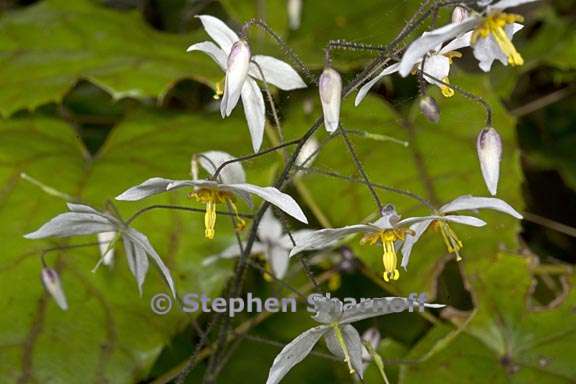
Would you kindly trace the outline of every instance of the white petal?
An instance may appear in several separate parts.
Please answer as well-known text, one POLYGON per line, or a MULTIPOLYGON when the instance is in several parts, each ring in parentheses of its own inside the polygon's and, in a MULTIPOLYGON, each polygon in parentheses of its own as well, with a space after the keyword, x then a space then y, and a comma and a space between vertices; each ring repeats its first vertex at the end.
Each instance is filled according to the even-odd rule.
POLYGON ((475 217, 470 216, 458 215, 447 215, 442 217, 442 220, 445 221, 451 222, 468 225, 470 226, 479 227, 485 226, 487 223, 484 221, 475 217))
POLYGON ((278 242, 282 235, 283 229, 282 224, 273 214, 272 208, 268 208, 265 212, 260 222, 257 232, 260 240, 266 242, 278 242))
POLYGON ((373 227, 368 225, 360 224, 359 225, 355 225, 332 229, 324 229, 312 232, 302 237, 294 248, 290 251, 290 257, 291 257, 305 250, 316 250, 325 248, 332 244, 336 241, 350 234, 359 233, 366 233, 374 231, 373 227))
POLYGON ((80 213, 90 213, 99 215, 103 215, 102 213, 89 206, 83 204, 71 203, 66 203, 67 206, 70 211, 80 213))
POLYGON ((454 39, 447 44, 441 49, 439 53, 445 53, 453 51, 470 46, 471 42, 471 37, 474 31, 470 31, 461 36, 454 39))
POLYGON ((500 163, 502 155, 502 144, 500 136, 496 130, 490 127, 482 129, 477 138, 477 152, 484 180, 489 191, 492 195, 496 195, 498 185, 500 170, 500 163))
MULTIPOLYGON (((230 246, 220 253, 215 255, 209 256, 204 259, 202 263, 203 266, 207 266, 212 264, 219 260, 224 259, 232 259, 240 256, 241 250, 239 245, 236 241, 236 243, 230 246)), ((266 248, 261 242, 255 241, 251 249, 251 255, 260 254, 264 252, 266 248)))
POLYGON ((507 8, 514 7, 524 4, 536 1, 538 0, 502 0, 488 7, 488 11, 490 12, 491 11, 502 10, 507 8))
POLYGON ((331 133, 337 130, 339 123, 340 111, 342 92, 342 81, 338 72, 331 68, 326 68, 320 77, 319 82, 319 91, 324 117, 324 124, 327 131, 331 133))
MULTIPOLYGON (((199 154, 198 159, 200 164, 204 170, 213 176, 215 171, 224 163, 236 159, 234 156, 222 151, 210 151, 199 154)), ((245 172, 242 166, 241 162, 234 162, 226 165, 219 171, 219 178, 222 183, 244 183, 246 179, 245 172)))
POLYGON ((144 248, 133 242, 127 236, 123 239, 124 247, 128 263, 130 269, 137 282, 138 288, 140 295, 144 294, 143 293, 143 287, 149 266, 149 262, 148 257, 144 248))
POLYGON ((174 180, 166 186, 166 190, 170 191, 176 189, 187 187, 195 187, 214 188, 218 188, 219 184, 217 182, 210 180, 206 180, 200 179, 202 180, 174 180))
POLYGON ((135 247, 141 247, 145 252, 156 264, 160 271, 172 294, 175 299, 176 297, 176 292, 173 280, 169 270, 165 265, 161 258, 151 244, 146 236, 132 228, 128 228, 124 233, 134 244, 135 247))
POLYGON ((287 5, 287 10, 289 21, 289 25, 291 30, 297 30, 300 26, 301 22, 302 4, 303 0, 288 0, 287 5))
POLYGON ((265 78, 263 79, 262 78, 260 71, 254 63, 250 64, 251 68, 249 74, 256 79, 263 80, 283 90, 293 90, 307 87, 307 85, 296 71, 288 63, 270 56, 256 55, 251 58, 260 66, 265 78))
POLYGON ((289 261, 289 251, 283 247, 271 245, 266 251, 267 255, 267 259, 270 264, 272 272, 276 278, 281 279, 284 277, 288 269, 289 261))
POLYGON ((223 51, 227 54, 231 51, 231 48, 234 43, 239 40, 238 35, 223 22, 215 17, 207 15, 199 15, 195 17, 198 17, 201 21, 204 28, 210 37, 221 47, 223 51))
POLYGON ((310 352, 319 339, 325 334, 329 327, 323 325, 323 326, 314 327, 301 334, 284 347, 280 353, 275 358, 267 379, 266 384, 278 384, 282 379, 293 367, 304 359, 310 352))
MULTIPOLYGON (((401 300, 408 304, 407 298, 395 297, 385 297, 383 298, 376 298, 365 301, 345 309, 340 320, 341 323, 350 323, 391 313, 395 313, 391 304, 392 300, 401 300)), ((428 308, 441 308, 445 305, 437 304, 432 304, 424 303, 424 306, 428 308)))
POLYGON ((289 234, 283 235, 278 242, 280 246, 284 247, 284 248, 289 250, 293 248, 295 243, 297 245, 302 243, 312 233, 316 230, 308 229, 303 229, 291 233, 291 238, 289 234), (294 239, 294 244, 292 241, 294 239))
POLYGON ((477 40, 473 47, 473 53, 475 57, 479 62, 479 67, 485 72, 489 72, 494 61, 495 60, 499 60, 502 64, 506 65, 508 64, 508 60, 507 56, 503 53, 498 44, 494 39, 491 33, 488 37, 484 38, 482 37, 477 40))
MULTIPOLYGON (((449 76, 450 66, 450 59, 444 55, 438 54, 433 54, 426 59, 424 63, 424 72, 434 78, 442 81, 449 76)), ((438 81, 426 76, 423 77, 427 82, 432 84, 441 85, 438 81)))
POLYGON ((359 105, 368 93, 371 88, 384 77, 393 73, 397 72, 399 67, 399 62, 391 65, 384 69, 381 73, 371 80, 363 85, 359 90, 356 96, 355 101, 355 106, 359 105))
POLYGON ((467 19, 470 15, 469 11, 465 8, 461 6, 456 6, 453 10, 451 18, 453 24, 454 23, 460 23, 467 19))
POLYGON ((251 137, 254 152, 258 152, 261 146, 263 139, 266 120, 265 115, 265 106, 262 93, 256 82, 252 79, 247 79, 242 88, 241 93, 245 116, 247 121, 251 137))
POLYGON ((130 188, 115 198, 117 200, 128 201, 132 201, 139 200, 152 195, 164 192, 167 190, 167 186, 175 180, 160 178, 151 178, 136 186, 130 188))
POLYGON ((116 237, 117 232, 113 231, 111 232, 102 232, 97 234, 97 239, 98 239, 102 262, 105 265, 110 266, 113 264, 115 251, 113 245, 111 245, 112 242, 116 237))
POLYGON ((226 53, 212 42, 201 42, 192 45, 188 47, 187 52, 197 51, 201 51, 207 54, 219 65, 222 70, 226 71, 226 63, 227 57, 226 53))
POLYGON ((304 223, 308 223, 307 219, 302 210, 295 200, 289 195, 284 193, 273 187, 262 187, 250 184, 230 184, 226 185, 222 185, 219 187, 223 190, 229 190, 233 192, 241 191, 256 195, 281 209, 289 215, 304 223))
POLYGON ((303 167, 305 166, 309 166, 313 163, 316 158, 318 154, 319 146, 318 140, 314 137, 310 137, 304 144, 301 149, 295 161, 296 165, 303 167))
POLYGON ((87 235, 111 231, 115 231, 115 225, 107 218, 99 214, 72 212, 66 212, 55 217, 43 225, 37 230, 23 236, 28 239, 38 239, 48 237, 66 237, 80 235, 87 235))
POLYGON ((491 209, 508 214, 518 219, 522 219, 524 217, 507 203, 501 199, 486 197, 477 197, 469 195, 465 195, 457 198, 440 208, 440 211, 445 213, 464 210, 491 209))
POLYGON ((226 74, 224 87, 224 91, 220 107, 222 118, 229 116, 237 104, 241 95, 245 83, 248 77, 248 73, 250 66, 250 57, 251 55, 249 46, 247 42, 243 40, 239 40, 233 45, 230 53, 227 58, 226 67, 226 74))
POLYGON ((424 220, 426 221, 419 222, 410 226, 410 230, 414 232, 412 235, 408 234, 405 239, 402 246, 401 250, 402 256, 401 266, 406 269, 409 262, 412 250, 413 247, 432 222, 432 220, 424 220))
MULTIPOLYGON (((353 326, 349 324, 341 325, 341 331, 351 362, 352 367, 353 367, 362 379, 363 376, 364 366, 362 358, 363 345, 359 334, 353 326)), ((331 329, 324 337, 327 347, 332 354, 341 359, 345 359, 345 355, 333 329, 331 329)))
POLYGON ((67 310, 68 306, 65 294, 61 284, 60 279, 58 273, 54 269, 50 268, 43 268, 41 274, 42 281, 45 287, 48 292, 54 299, 59 307, 63 310, 67 310))
POLYGON ((401 60, 399 71, 403 77, 407 76, 412 70, 415 64, 420 61, 425 54, 439 45, 449 40, 454 38, 463 33, 472 29, 478 22, 479 18, 475 17, 471 17, 460 23, 452 23, 438 29, 429 32, 425 32, 420 38, 416 40, 408 47, 401 60))

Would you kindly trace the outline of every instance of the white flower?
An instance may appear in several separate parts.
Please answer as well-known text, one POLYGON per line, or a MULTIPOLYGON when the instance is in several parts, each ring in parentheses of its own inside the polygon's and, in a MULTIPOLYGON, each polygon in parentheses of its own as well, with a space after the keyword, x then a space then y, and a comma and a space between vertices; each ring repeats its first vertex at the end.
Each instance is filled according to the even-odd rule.
POLYGON ((291 30, 297 30, 300 26, 301 22, 302 6, 303 0, 287 0, 287 10, 289 21, 289 25, 291 30))
MULTIPOLYGON (((241 227, 246 223, 239 216, 235 201, 237 195, 251 205, 250 194, 256 195, 274 205, 291 216, 302 222, 307 224, 307 219, 302 210, 293 198, 273 187, 262 187, 251 184, 245 183, 245 176, 243 168, 238 161, 225 166, 219 174, 218 180, 207 179, 191 180, 175 180, 160 178, 152 178, 145 181, 141 184, 130 188, 115 198, 118 200, 135 201, 157 194, 186 187, 193 188, 194 192, 189 195, 195 197, 197 201, 206 204, 205 223, 205 237, 211 239, 215 236, 216 210, 216 204, 225 204, 234 210, 241 227)), ((199 155, 200 164, 212 177, 217 168, 227 161, 234 160, 234 157, 224 152, 216 151, 210 151, 199 155)))
POLYGON ((241 97, 252 140, 253 149, 256 153, 260 148, 262 143, 265 124, 265 104, 261 90, 255 80, 264 80, 283 90, 292 90, 306 87, 305 83, 294 69, 288 64, 271 56, 251 55, 247 41, 240 39, 236 33, 228 27, 220 20, 212 16, 202 15, 198 17, 201 21, 206 32, 217 44, 209 41, 193 44, 186 51, 201 51, 207 54, 226 72, 225 85, 217 84, 217 96, 224 92, 220 108, 222 117, 229 116, 241 97), (263 79, 260 69, 264 75, 263 79))
POLYGON ((491 195, 496 196, 500 170, 500 163, 502 155, 502 142, 499 134, 494 128, 489 127, 481 130, 477 138, 477 152, 483 177, 486 185, 491 195))
POLYGON ((137 281, 139 291, 142 295, 142 287, 149 267, 148 256, 156 263, 173 295, 175 298, 175 290, 172 278, 168 269, 145 235, 128 226, 119 219, 108 214, 100 212, 86 205, 68 203, 67 205, 70 211, 56 216, 37 230, 24 236, 28 239, 39 239, 49 237, 65 237, 97 234, 111 232, 118 233, 122 239, 129 267, 137 281))
POLYGON ((399 272, 397 268, 397 263, 396 246, 404 241, 412 235, 412 230, 406 226, 423 221, 460 222, 470 225, 477 226, 485 225, 486 223, 474 217, 466 216, 435 215, 431 216, 409 218, 401 220, 399 216, 392 205, 387 205, 382 212, 382 217, 373 223, 367 224, 360 224, 332 229, 324 229, 312 232, 308 235, 303 237, 290 253, 290 257, 306 250, 316 250, 326 248, 334 242, 349 235, 360 233, 365 234, 360 242, 372 245, 380 243, 383 249, 383 253, 382 257, 384 268, 383 279, 386 281, 399 279, 399 272))
MULTIPOLYGON (((282 226, 279 220, 274 217, 271 207, 264 214, 260 222, 257 233, 259 240, 254 242, 252 247, 251 254, 264 254, 266 265, 266 270, 278 279, 284 278, 288 269, 289 259, 289 252, 293 247, 292 239, 297 244, 301 238, 309 234, 312 230, 300 230, 292 233, 292 238, 287 234, 283 234, 282 226)), ((229 259, 237 257, 242 253, 238 244, 234 244, 229 247, 219 254, 205 259, 202 265, 209 265, 220 259, 229 259)), ((264 274, 264 279, 271 280, 267 274, 264 274)))
MULTIPOLYGON (((459 253, 463 246, 462 242, 458 238, 455 233, 449 226, 446 220, 442 221, 438 221, 434 219, 430 219, 415 224, 410 227, 414 234, 404 242, 401 252, 403 256, 401 265, 405 270, 408 265, 412 249, 415 244, 430 225, 434 224, 440 231, 447 248, 450 253, 456 253, 457 260, 461 260, 459 253)), ((522 219, 522 215, 513 208, 507 203, 501 199, 488 197, 476 197, 468 195, 463 195, 446 204, 439 209, 438 213, 441 217, 445 215, 458 211, 485 209, 491 209, 508 214, 518 219, 522 219)), ((468 225, 479 226, 467 220, 452 220, 455 222, 468 225)), ((460 216, 454 215, 453 218, 464 217, 470 218, 468 216, 460 216)), ((480 220, 482 223, 487 224, 480 220)))
POLYGON ((54 299, 58 306, 63 310, 67 310, 68 308, 67 300, 64 292, 62 288, 60 279, 58 273, 53 269, 48 267, 44 267, 41 273, 41 277, 43 284, 48 292, 54 299))
MULTIPOLYGON (((345 305, 336 298, 329 298, 322 296, 317 296, 314 301, 316 313, 313 319, 321 324, 302 333, 285 346, 275 358, 269 373, 266 384, 278 384, 294 366, 305 359, 320 339, 324 338, 326 346, 333 355, 344 360, 347 364, 351 374, 357 374, 362 380, 365 367, 362 356, 363 348, 361 337, 358 332, 351 323, 387 314, 394 313, 393 306, 388 304, 394 301, 409 306, 409 302, 407 298, 392 297, 376 298, 367 300, 354 305, 345 305)), ((435 308, 441 308, 445 305, 424 303, 424 307, 435 308)))
MULTIPOLYGON (((426 52, 415 62, 409 72, 415 69, 420 69, 420 64, 425 57, 423 72, 443 82, 441 83, 427 76, 423 76, 424 80, 431 84, 437 85, 441 89, 442 93, 445 97, 450 97, 454 95, 453 89, 443 83, 449 83, 450 66, 452 62, 453 58, 458 58, 462 56, 457 50, 469 46, 470 42, 471 32, 461 37, 456 38, 444 46, 440 44, 426 52)), ((384 77, 399 71, 401 67, 402 63, 397 63, 391 65, 383 70, 379 75, 362 86, 359 90, 355 100, 355 105, 358 106, 373 86, 384 77)))
POLYGON ((515 22, 524 20, 518 15, 503 13, 504 9, 537 0, 502 0, 492 5, 488 6, 483 14, 475 14, 463 20, 457 19, 457 21, 435 30, 425 33, 407 48, 402 58, 398 72, 405 77, 411 72, 416 64, 431 50, 447 41, 459 36, 463 37, 470 33, 470 42, 473 48, 474 55, 479 61, 480 68, 484 71, 489 71, 494 60, 499 60, 505 65, 523 65, 523 59, 517 51, 511 41, 512 35, 521 29, 522 25, 515 22))
POLYGON ((342 82, 341 77, 338 72, 329 67, 325 68, 319 79, 319 90, 322 107, 323 109, 325 129, 331 133, 337 130, 339 123, 340 110, 342 94, 342 82))

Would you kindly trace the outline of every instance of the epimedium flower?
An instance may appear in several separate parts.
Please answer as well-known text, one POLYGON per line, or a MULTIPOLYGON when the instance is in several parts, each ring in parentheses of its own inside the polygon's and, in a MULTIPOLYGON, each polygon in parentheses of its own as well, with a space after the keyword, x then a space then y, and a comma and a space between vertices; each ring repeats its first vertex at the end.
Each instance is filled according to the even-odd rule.
POLYGON ((458 222, 463 222, 469 225, 481 226, 486 223, 474 217, 466 216, 437 215, 421 217, 414 217, 401 220, 395 209, 392 205, 387 205, 381 212, 382 216, 377 220, 369 224, 360 224, 338 228, 314 231, 301 239, 300 243, 295 246, 290 253, 290 257, 306 250, 316 250, 325 248, 334 242, 349 235, 361 233, 365 236, 360 240, 362 244, 374 245, 378 243, 383 247, 382 259, 384 268, 383 277, 384 281, 396 280, 400 277, 397 267, 397 258, 396 247, 412 235, 414 231, 407 226, 423 221, 458 222))
MULTIPOLYGON (((413 224, 410 228, 413 234, 403 245, 401 251, 403 256, 401 265, 405 270, 408 265, 412 249, 415 244, 421 237, 424 232, 431 226, 440 231, 448 252, 456 255, 457 261, 461 261, 460 251, 463 247, 463 242, 459 239, 446 220, 442 221, 434 219, 429 219, 413 224)), ((504 201, 500 199, 491 197, 479 197, 468 195, 463 195, 442 206, 436 213, 441 217, 460 211, 473 211, 481 209, 490 209, 505 213, 517 219, 523 219, 522 215, 504 201)), ((460 220, 455 222, 468 225, 477 226, 467 220, 460 220)), ((487 224, 481 220, 477 219, 484 224, 481 225, 487 224)), ((452 217, 460 217, 456 215, 452 217)))
MULTIPOLYGON (((283 233, 282 223, 274 216, 271 208, 268 208, 261 219, 260 224, 257 230, 258 240, 253 243, 251 254, 255 255, 260 254, 264 256, 266 271, 278 279, 283 279, 288 270, 289 262, 289 252, 293 248, 294 244, 298 244, 300 239, 313 231, 304 229, 292 232, 291 234, 283 233)), ((242 252, 238 244, 233 244, 217 255, 211 256, 204 260, 203 265, 209 265, 220 259, 230 259, 238 257, 242 252)), ((272 280, 268 274, 264 274, 264 278, 268 281, 272 280)))
MULTIPOLYGON (((278 384, 294 366, 304 360, 312 350, 319 340, 323 338, 326 346, 333 355, 344 360, 348 367, 350 374, 357 375, 362 379, 365 367, 363 360, 363 349, 362 340, 358 332, 351 323, 396 312, 389 303, 393 300, 399 301, 408 309, 411 305, 408 299, 396 297, 377 298, 371 299, 352 305, 344 305, 338 298, 316 297, 315 306, 316 313, 312 318, 321 325, 309 329, 299 335, 283 348, 281 352, 276 356, 270 369, 266 384, 278 384)), ((441 308, 445 305, 424 303, 425 308, 441 308)))
POLYGON ((175 180, 156 177, 148 179, 142 183, 127 190, 116 197, 117 200, 134 201, 165 192, 183 188, 192 188, 193 192, 188 195, 206 206, 205 219, 205 237, 212 240, 215 235, 216 213, 216 205, 225 204, 234 211, 241 230, 245 224, 244 220, 239 216, 237 207, 235 203, 237 196, 243 198, 250 206, 251 202, 250 195, 255 195, 267 201, 303 223, 307 223, 307 219, 297 202, 290 196, 273 187, 263 187, 251 184, 245 182, 245 171, 239 162, 233 162, 224 166, 216 179, 214 177, 216 170, 224 163, 236 159, 228 153, 218 151, 210 151, 197 155, 199 163, 210 175, 211 179, 198 179, 194 176, 192 180, 175 180))
POLYGON ((220 82, 216 84, 216 98, 222 97, 220 108, 222 118, 229 117, 241 97, 244 108, 244 112, 250 132, 254 151, 258 152, 262 143, 265 124, 265 105, 263 96, 256 80, 263 80, 283 90, 292 90, 306 87, 305 83, 295 70, 285 62, 269 56, 259 55, 252 55, 247 41, 242 39, 222 21, 212 16, 206 15, 198 16, 205 30, 215 43, 208 41, 197 43, 190 46, 187 51, 202 51, 211 57, 225 73, 224 84, 220 82))
POLYGON ((80 204, 67 203, 69 211, 55 217, 35 231, 24 236, 28 239, 40 239, 50 237, 66 237, 107 233, 114 233, 116 238, 121 238, 123 243, 129 267, 137 282, 140 294, 142 294, 142 288, 149 266, 149 257, 155 262, 174 297, 175 291, 173 280, 168 269, 145 235, 124 223, 118 218, 106 213, 100 212, 89 206, 80 204))
MULTIPOLYGON (((421 64, 424 59, 423 72, 433 77, 433 79, 427 76, 423 77, 426 82, 438 86, 445 97, 452 97, 454 94, 454 90, 445 84, 449 84, 449 79, 450 67, 454 58, 459 58, 463 55, 456 50, 466 47, 470 45, 470 35, 466 35, 461 37, 456 38, 444 46, 442 44, 432 47, 414 62, 412 67, 409 72, 420 69, 421 64), (440 82, 435 79, 442 80, 440 82)), ((355 99, 355 106, 359 105, 372 87, 384 77, 400 71, 401 63, 396 63, 387 67, 376 77, 368 82, 360 88, 355 99)))
POLYGON ((432 49, 447 41, 458 37, 462 38, 469 37, 475 58, 479 61, 480 68, 487 73, 490 69, 494 60, 499 60, 502 64, 515 66, 523 64, 523 60, 511 41, 513 35, 524 27, 518 23, 524 21, 521 15, 505 13, 505 9, 537 0, 502 0, 490 5, 488 5, 482 13, 476 13, 464 19, 458 18, 452 23, 432 31, 426 32, 406 49, 399 66, 399 73, 404 77, 408 75, 419 61, 432 49))
POLYGON ((337 71, 330 67, 326 67, 322 73, 319 80, 319 91, 323 112, 325 129, 331 133, 337 130, 339 123, 340 112, 342 93, 342 80, 340 75, 337 71))
POLYGON ((481 130, 477 138, 477 152, 484 181, 491 195, 496 196, 500 171, 500 164, 502 156, 502 141, 500 136, 494 128, 489 127, 481 130))

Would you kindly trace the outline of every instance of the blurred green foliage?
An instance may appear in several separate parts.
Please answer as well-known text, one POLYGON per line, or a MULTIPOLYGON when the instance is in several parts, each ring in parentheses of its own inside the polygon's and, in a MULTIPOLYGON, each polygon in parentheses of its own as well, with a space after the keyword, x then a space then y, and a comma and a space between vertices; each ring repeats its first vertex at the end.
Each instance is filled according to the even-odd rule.
MULTIPOLYGON (((419 1, 304 1, 301 29, 288 30, 285 0, 157 1, 133 1, 45 0, 37 2, 3 2, 0 20, 0 198, 0 220, 0 383, 117 383, 146 382, 175 373, 193 350, 198 336, 193 325, 207 319, 175 312, 160 318, 149 309, 150 296, 165 289, 157 272, 150 275, 140 298, 119 248, 115 268, 91 271, 100 256, 96 247, 48 253, 46 260, 60 271, 71 309, 62 313, 46 295, 39 280, 41 250, 55 245, 78 243, 83 240, 31 242, 21 237, 66 208, 63 202, 19 178, 22 172, 100 209, 121 191, 150 177, 184 178, 189 175, 191 154, 208 150, 224 150, 238 156, 252 153, 241 110, 222 121, 211 90, 223 75, 204 55, 185 53, 187 45, 207 39, 194 14, 215 14, 237 27, 252 17, 263 17, 315 71, 323 66, 323 48, 328 40, 344 38, 358 42, 384 44, 394 37, 417 7, 419 1)), ((559 223, 576 226, 576 145, 575 78, 576 57, 575 2, 559 1, 522 8, 528 23, 517 44, 528 61, 520 70, 497 65, 492 74, 483 74, 467 59, 454 68, 451 82, 485 98, 495 111, 494 124, 502 135, 505 148, 499 197, 531 214, 523 225, 505 215, 489 212, 479 215, 490 224, 481 230, 453 226, 464 243, 463 262, 456 264, 446 251, 439 234, 429 230, 415 248, 408 270, 393 285, 381 282, 380 251, 352 239, 347 245, 358 258, 353 270, 338 269, 339 250, 312 260, 317 277, 335 266, 342 282, 333 295, 362 297, 421 292, 451 307, 422 316, 404 313, 359 323, 361 330, 377 325, 384 339, 379 348, 392 383, 574 383, 576 297, 572 286, 575 243, 559 223)), ((441 122, 434 126, 417 113, 416 81, 394 77, 386 81, 356 109, 348 99, 343 103, 343 126, 358 133, 350 136, 372 182, 415 192, 439 205, 463 194, 487 195, 475 155, 475 136, 485 123, 481 106, 461 96, 446 100, 434 89, 430 90, 441 106, 441 122), (365 132, 393 139, 384 141, 365 136, 365 132)), ((156 210, 147 213, 134 224, 147 234, 174 274, 179 292, 219 293, 233 270, 230 261, 203 268, 201 261, 235 240, 226 219, 219 220, 215 242, 204 240, 200 214, 156 210)), ((282 346, 313 323, 303 308, 297 313, 271 316, 254 328, 241 343, 220 377, 220 382, 264 382, 273 359, 282 346)), ((310 208, 311 202, 333 226, 352 224, 374 217, 374 206, 365 185, 307 172, 288 191, 310 208)), ((299 138, 322 112, 315 89, 275 95, 286 139, 299 138)), ((286 383, 351 382, 344 363, 312 355, 285 378, 286 383)), ((328 143, 314 164, 319 170, 359 178, 341 137, 330 138, 322 131, 317 138, 328 143)), ((273 154, 244 163, 251 183, 269 185, 282 166, 282 156, 273 154)), ((159 196, 142 203, 114 203, 124 217, 152 203, 193 204, 183 192, 159 196)), ((336 54, 334 65, 351 79, 371 57, 365 54, 344 52, 336 54)), ((416 200, 381 190, 380 197, 407 216, 427 213, 416 200)), ((264 297, 290 294, 284 287, 264 282, 256 269, 248 277, 246 289, 264 297)), ((263 32, 251 31, 254 51, 282 55, 263 32)), ((300 265, 294 261, 285 282, 311 291, 300 265)), ((366 383, 381 383, 375 366, 368 368, 366 383)), ((204 366, 200 363, 187 382, 201 382, 204 366)), ((306 209, 314 227, 321 226, 312 209, 306 209)), ((235 320, 234 326, 250 319, 245 313, 235 320)), ((438 21, 445 22, 449 13, 441 12, 438 21)), ((273 145, 271 128, 265 145, 273 145)))

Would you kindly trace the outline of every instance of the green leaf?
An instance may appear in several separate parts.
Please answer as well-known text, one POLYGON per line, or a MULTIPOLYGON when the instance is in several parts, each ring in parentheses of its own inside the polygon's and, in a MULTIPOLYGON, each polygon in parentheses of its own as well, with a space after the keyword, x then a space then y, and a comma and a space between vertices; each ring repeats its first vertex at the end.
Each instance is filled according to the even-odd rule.
POLYGON ((166 34, 154 30, 144 22, 137 12, 120 12, 102 7, 89 0, 47 0, 23 9, 6 13, 0 18, 0 64, 2 68, 0 75, 0 114, 7 116, 21 109, 33 109, 48 102, 59 102, 72 86, 82 79, 89 80, 104 89, 117 99, 126 97, 139 98, 162 98, 175 82, 186 77, 210 85, 223 76, 216 64, 204 55, 186 53, 186 48, 192 43, 206 38, 202 31, 187 36, 166 34))
MULTIPOLYGON (((79 141, 73 128, 59 120, 39 117, 22 118, 0 122, 0 180, 2 184, 0 220, 4 223, 0 237, 4 249, 0 258, 0 347, 0 377, 5 381, 69 383, 94 382, 132 383, 144 377, 151 365, 172 336, 183 328, 195 314, 186 314, 174 307, 168 316, 156 316, 150 309, 150 299, 155 293, 168 292, 158 271, 152 268, 144 285, 144 297, 138 296, 136 283, 130 273, 121 247, 117 247, 117 258, 113 268, 100 267, 95 273, 90 272, 101 256, 96 246, 48 253, 45 261, 59 270, 70 308, 67 312, 62 312, 45 292, 40 281, 41 250, 59 244, 78 244, 96 242, 95 236, 58 241, 54 239, 31 241, 21 237, 66 209, 63 201, 19 177, 21 172, 101 209, 107 201, 132 185, 154 176, 184 179, 189 177, 190 158, 193 153, 213 149, 229 151, 237 155, 252 152, 243 120, 232 118, 222 121, 217 115, 187 115, 139 112, 128 117, 114 129, 103 148, 91 157, 79 141), (217 125, 219 135, 207 135, 217 125)), ((180 295, 188 292, 216 296, 229 273, 229 264, 217 264, 207 268, 201 265, 202 258, 222 250, 234 237, 228 217, 218 217, 216 240, 204 240, 202 213, 154 210, 144 214, 133 223, 134 227, 146 234, 171 271, 180 295)), ((139 203, 113 202, 125 219, 139 208, 156 203, 204 207, 186 198, 187 191, 163 194, 139 203)), ((251 182, 263 183, 265 161, 249 163, 248 176, 251 182)), ((240 204, 240 211, 247 212, 249 208, 240 204)))
POLYGON ((417 364, 404 367, 402 384, 419 383, 425 380, 430 383, 521 383, 536 382, 545 384, 552 383, 572 383, 576 378, 576 368, 573 363, 576 341, 576 328, 574 324, 574 307, 576 303, 576 291, 567 285, 568 292, 550 307, 536 307, 530 300, 533 284, 530 268, 530 258, 504 253, 497 253, 466 265, 469 286, 477 309, 471 313, 468 320, 454 314, 448 316, 462 331, 454 331, 436 344, 435 348, 417 364))

